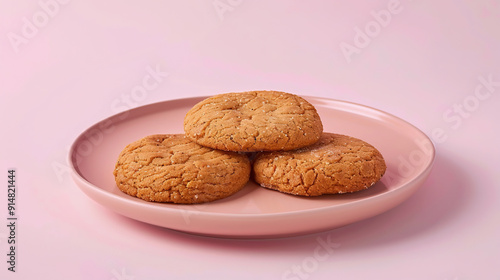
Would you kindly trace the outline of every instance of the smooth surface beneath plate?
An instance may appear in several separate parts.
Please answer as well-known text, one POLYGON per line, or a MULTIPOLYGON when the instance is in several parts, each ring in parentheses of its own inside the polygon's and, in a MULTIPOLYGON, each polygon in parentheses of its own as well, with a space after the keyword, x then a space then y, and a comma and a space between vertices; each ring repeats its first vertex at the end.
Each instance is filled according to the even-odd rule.
POLYGON ((94 125, 80 135, 73 144, 69 156, 70 164, 74 170, 73 178, 79 187, 90 197, 105 207, 121 214, 140 221, 172 229, 199 234, 229 237, 272 237, 296 235, 335 228, 379 214, 399 204, 411 195, 425 180, 431 168, 434 157, 434 148, 428 137, 415 127, 400 119, 384 112, 364 106, 346 102, 314 97, 304 97, 316 107, 324 125, 324 131, 348 135, 359 138, 375 146, 385 158, 388 169, 382 180, 367 190, 351 194, 332 195, 310 198, 293 196, 262 188, 251 181, 238 193, 230 197, 210 203, 195 205, 182 205, 148 202, 122 193, 115 185, 113 171, 119 153, 128 144, 148 135, 168 133, 183 133, 183 120, 186 113, 192 106, 205 98, 199 97, 161 102, 140 107, 113 116, 94 125))

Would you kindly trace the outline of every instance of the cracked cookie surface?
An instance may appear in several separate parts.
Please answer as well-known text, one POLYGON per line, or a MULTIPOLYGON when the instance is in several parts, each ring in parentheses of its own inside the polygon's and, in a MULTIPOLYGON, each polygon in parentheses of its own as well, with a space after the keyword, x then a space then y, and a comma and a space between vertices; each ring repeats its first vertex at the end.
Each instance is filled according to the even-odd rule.
POLYGON ((148 136, 126 146, 120 154, 113 173, 118 187, 123 192, 147 201, 165 202, 189 204, 208 202, 227 197, 237 192, 246 184, 249 179, 251 167, 249 159, 246 155, 233 152, 220 151, 198 145, 181 134, 161 134, 148 136))
POLYGON ((188 137, 201 145, 217 149, 229 151, 242 151, 246 152, 263 151, 290 150, 307 146, 316 142, 321 135, 323 128, 321 120, 314 106, 304 99, 294 94, 275 91, 248 91, 250 92, 229 93, 212 96, 196 104, 186 115, 184 121, 184 129, 188 137))
POLYGON ((303 196, 316 196, 327 194, 347 193, 359 191, 367 188, 378 182, 385 172, 386 165, 382 155, 375 147, 359 139, 348 136, 330 133, 324 133, 316 144, 294 151, 262 152, 256 155, 253 165, 253 175, 256 182, 264 187, 285 193, 303 196))

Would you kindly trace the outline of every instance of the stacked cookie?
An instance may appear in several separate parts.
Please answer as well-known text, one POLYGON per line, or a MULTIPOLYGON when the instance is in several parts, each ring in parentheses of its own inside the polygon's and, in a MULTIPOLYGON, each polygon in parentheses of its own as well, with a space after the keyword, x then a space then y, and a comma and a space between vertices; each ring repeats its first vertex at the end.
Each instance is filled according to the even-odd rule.
POLYGON ((252 174, 254 180, 263 187, 294 195, 309 196, 353 192, 365 189, 377 182, 385 172, 386 166, 381 153, 368 143, 352 137, 324 132, 321 120, 314 106, 299 96, 283 92, 269 91, 254 91, 250 92, 220 94, 206 99, 195 105, 186 115, 184 122, 185 135, 152 135, 130 144, 120 153, 114 172, 116 182, 119 189, 128 194, 149 201, 181 203, 203 203, 227 197, 239 191, 248 181, 252 174), (249 156, 254 156, 252 163, 249 156))

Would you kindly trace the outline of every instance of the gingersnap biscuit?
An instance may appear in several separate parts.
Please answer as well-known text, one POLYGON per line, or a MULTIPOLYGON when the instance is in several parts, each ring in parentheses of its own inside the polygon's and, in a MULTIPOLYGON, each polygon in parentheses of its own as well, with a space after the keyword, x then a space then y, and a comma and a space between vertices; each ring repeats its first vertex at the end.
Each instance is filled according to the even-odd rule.
POLYGON ((318 142, 310 146, 293 151, 263 152, 257 155, 253 164, 253 174, 256 182, 264 187, 285 193, 303 196, 317 196, 325 194, 332 194, 354 192, 368 188, 377 182, 385 173, 386 165, 381 153, 373 146, 359 139, 343 135, 328 133, 324 133, 318 142))
POLYGON ((179 203, 188 204, 208 202, 227 197, 237 192, 246 184, 249 179, 251 167, 248 157, 243 154, 216 150, 198 145, 181 134, 172 135, 151 135, 127 145, 119 155, 114 172, 115 180, 118 187, 123 192, 147 201, 179 203))
POLYGON ((252 91, 246 92, 221 94, 206 99, 198 103, 186 114, 184 122, 184 129, 188 137, 199 144, 211 148, 229 151, 242 151, 246 152, 261 151, 288 150, 296 149, 315 143, 321 135, 323 128, 321 120, 314 106, 299 96, 288 93, 273 91, 252 91))

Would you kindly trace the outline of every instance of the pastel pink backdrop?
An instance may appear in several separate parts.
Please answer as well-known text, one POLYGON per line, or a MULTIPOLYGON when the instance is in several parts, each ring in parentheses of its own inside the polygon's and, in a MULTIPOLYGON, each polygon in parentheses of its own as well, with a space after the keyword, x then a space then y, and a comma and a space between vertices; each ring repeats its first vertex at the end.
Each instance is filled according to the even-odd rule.
MULTIPOLYGON (((1 1, 0 6, 0 109, 2 129, 0 175, 13 166, 17 170, 18 260, 16 273, 7 272, 7 226, 0 227, 0 279, 13 279, 292 279, 500 279, 500 272, 497 267, 500 256, 500 180, 497 172, 498 158, 500 87, 500 5, 498 1, 348 1, 255 1, 233 0, 199 1, 41 1, 1 1), (66 158, 69 147, 76 136, 89 126, 122 110, 164 100, 254 89, 272 89, 355 102, 380 109, 405 119, 429 135, 435 142, 437 152, 434 169, 426 184, 405 203, 381 215, 331 231, 299 237, 269 240, 227 240, 189 235, 137 222, 111 212, 86 197, 71 180, 66 158), (320 238, 338 245, 324 260, 314 259, 320 238), (150 72, 157 72, 155 87, 141 93, 135 91, 150 72), (391 11, 385 22, 375 20, 382 10, 391 11), (356 47, 356 52, 346 56, 345 44, 356 47), (357 30, 364 32, 368 39, 362 40, 357 30), (483 80, 490 80, 490 91, 484 84, 483 80), (483 95, 475 94, 480 85, 483 95)), ((5 178, 0 193, 0 217, 7 217, 7 182, 5 178)))

